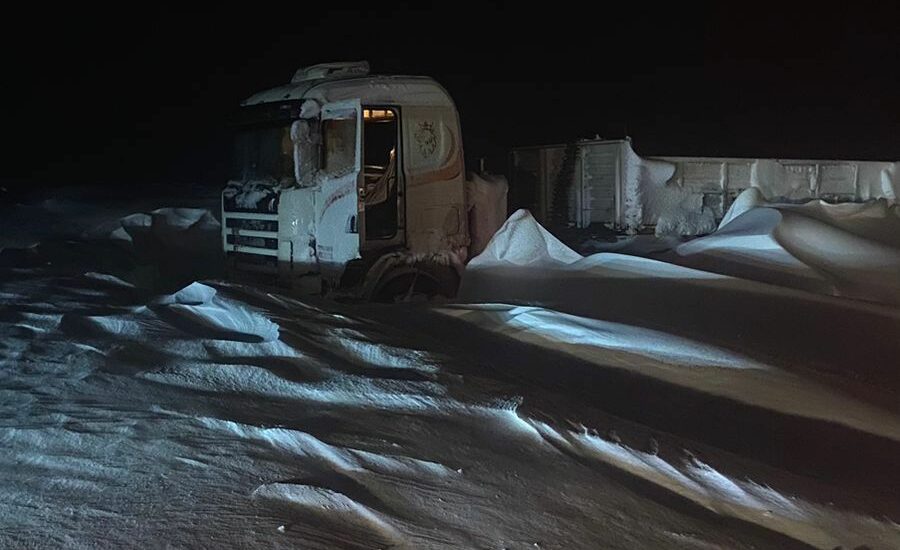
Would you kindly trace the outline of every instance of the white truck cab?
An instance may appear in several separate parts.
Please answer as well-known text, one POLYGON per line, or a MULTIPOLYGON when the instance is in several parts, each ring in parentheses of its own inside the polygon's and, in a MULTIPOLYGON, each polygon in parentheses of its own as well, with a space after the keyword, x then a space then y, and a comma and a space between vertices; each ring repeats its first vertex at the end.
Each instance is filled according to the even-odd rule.
POLYGON ((324 64, 298 70, 289 84, 258 93, 243 102, 235 143, 234 176, 222 193, 222 240, 231 275, 265 274, 279 283, 303 291, 348 289, 365 298, 384 300, 414 289, 428 294, 454 294, 457 267, 466 261, 470 242, 463 149, 457 110, 445 89, 428 77, 370 75, 367 62, 324 64))

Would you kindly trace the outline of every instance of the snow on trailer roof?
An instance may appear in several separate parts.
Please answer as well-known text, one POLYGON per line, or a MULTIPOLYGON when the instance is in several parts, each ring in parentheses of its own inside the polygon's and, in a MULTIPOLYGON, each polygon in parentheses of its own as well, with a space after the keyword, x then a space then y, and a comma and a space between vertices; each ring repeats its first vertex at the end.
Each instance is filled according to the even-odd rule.
POLYGON ((246 106, 285 101, 308 99, 315 99, 323 103, 358 98, 370 103, 440 106, 453 107, 454 103, 444 88, 432 78, 423 76, 381 75, 368 75, 368 64, 364 62, 354 63, 328 63, 300 69, 296 72, 290 83, 256 93, 242 102, 241 106, 246 106))
MULTIPOLYGON (((769 160, 791 164, 798 163, 893 163, 897 161, 890 159, 864 160, 856 159, 802 158, 772 157, 763 157, 709 156, 673 155, 665 154, 640 155, 648 159, 677 160, 685 160, 701 162, 726 162, 731 161, 740 162, 762 160, 769 160)), ((580 146, 619 143, 634 143, 630 137, 607 139, 601 138, 579 139, 574 143, 580 146)), ((565 148, 568 143, 553 143, 549 144, 511 147, 510 152, 565 148)))

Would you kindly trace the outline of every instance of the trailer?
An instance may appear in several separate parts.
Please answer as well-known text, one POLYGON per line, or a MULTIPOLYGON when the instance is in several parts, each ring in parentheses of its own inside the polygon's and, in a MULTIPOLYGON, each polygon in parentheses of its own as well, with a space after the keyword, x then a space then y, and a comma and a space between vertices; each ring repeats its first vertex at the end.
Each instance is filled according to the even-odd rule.
POLYGON ((654 231, 659 234, 699 235, 713 231, 737 196, 749 187, 758 187, 769 200, 797 202, 819 199, 832 203, 862 202, 882 198, 895 202, 900 188, 900 165, 896 162, 668 156, 642 158, 633 150, 631 138, 614 140, 590 139, 568 144, 514 148, 509 156, 510 204, 529 209, 540 222, 552 226, 556 220, 569 227, 586 228, 596 224, 627 233, 654 231))

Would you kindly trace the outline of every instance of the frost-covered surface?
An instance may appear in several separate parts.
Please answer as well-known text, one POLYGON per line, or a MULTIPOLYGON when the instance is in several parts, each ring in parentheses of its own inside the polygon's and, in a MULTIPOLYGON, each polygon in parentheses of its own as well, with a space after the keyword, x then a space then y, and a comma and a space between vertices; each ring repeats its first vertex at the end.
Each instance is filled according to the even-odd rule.
MULTIPOLYGON (((618 141, 587 140, 579 143, 584 155, 592 159, 577 173, 570 203, 574 208, 576 195, 584 198, 583 212, 570 211, 568 220, 584 228, 589 221, 615 224, 630 235, 646 227, 654 227, 657 235, 705 235, 716 230, 716 220, 722 218, 735 196, 748 189, 754 189, 763 199, 797 203, 815 199, 846 203, 860 203, 881 199, 896 203, 900 189, 900 162, 837 160, 767 159, 711 157, 641 157, 634 151, 630 139, 618 141), (614 166, 609 159, 616 156, 614 166)), ((546 175, 559 171, 549 159, 561 152, 559 145, 539 149, 518 150, 514 157, 515 169, 529 174, 545 187, 544 194, 548 194, 553 187, 546 175)), ((515 184, 530 185, 527 179, 515 184)))
POLYGON ((716 233, 679 245, 675 259, 680 264, 830 295, 850 297, 869 301, 900 305, 900 206, 883 199, 861 204, 849 203, 834 205, 815 200, 801 205, 768 203, 756 189, 747 189, 735 202, 716 233))
MULTIPOLYGON (((682 245, 676 251, 719 252, 706 257, 705 271, 644 258, 604 252, 584 258, 564 246, 521 210, 510 218, 482 255, 469 262, 459 299, 470 304, 443 308, 443 313, 539 348, 565 353, 603 371, 627 393, 625 380, 652 393, 646 399, 655 409, 658 400, 672 404, 670 413, 715 428, 702 434, 710 438, 716 429, 732 429, 734 436, 758 442, 749 447, 733 441, 721 443, 782 464, 807 444, 811 453, 842 453, 843 475, 859 480, 878 476, 877 469, 860 465, 876 456, 897 461, 900 439, 900 374, 894 367, 900 354, 900 310, 896 309, 900 271, 896 267, 898 228, 895 208, 885 203, 755 207, 751 196, 737 201, 748 208, 714 234, 682 245), (827 266, 831 275, 866 298, 868 302, 827 297, 798 290, 794 280, 782 280, 783 288, 748 280, 754 278, 776 282, 789 268, 804 274, 824 272, 827 266), (771 232, 776 226, 783 240, 809 249, 789 266, 783 248, 763 247, 757 234, 771 232), (706 396, 702 406, 682 394, 706 396), (748 421, 740 415, 762 415, 766 420, 748 421), (726 414, 722 424, 705 416, 726 414)), ((822 549, 851 544, 856 536, 875 547, 900 545, 896 512, 877 518, 833 505, 773 491, 764 478, 730 479, 703 462, 675 464, 632 449, 613 438, 551 432, 550 438, 571 453, 625 469, 704 506, 782 533, 822 549)), ((806 471, 816 471, 815 462, 830 462, 834 457, 804 457, 806 471)), ((875 485, 868 499, 886 498, 875 485)))
MULTIPOLYGON (((752 188, 762 198, 775 201, 802 202, 814 199, 826 199, 832 202, 862 202, 880 200, 896 202, 900 188, 899 163, 843 160, 804 160, 694 157, 665 157, 644 159, 634 154, 629 142, 625 142, 624 152, 629 164, 646 167, 656 164, 667 165, 669 175, 663 178, 646 173, 635 182, 623 181, 623 188, 637 188, 642 208, 641 224, 656 224, 656 235, 704 235, 715 230, 714 219, 724 216, 723 206, 730 204, 728 197, 752 188)), ((626 199, 626 220, 629 215, 626 199)))
POLYGON ((230 547, 325 548, 805 548, 890 548, 900 546, 897 399, 900 375, 884 365, 898 355, 898 318, 893 309, 787 290, 645 259, 609 254, 584 259, 556 241, 523 212, 512 218, 463 279, 467 299, 540 304, 421 307, 346 306, 218 281, 182 280, 190 267, 209 268, 178 251, 218 245, 218 225, 202 211, 141 206, 136 217, 98 211, 96 229, 22 250, 9 247, 0 258, 0 548, 230 547), (137 276, 171 252, 185 268, 137 276), (770 327, 776 309, 779 325, 792 327, 788 338, 770 327))
POLYGON ((277 198, 282 186, 273 179, 270 180, 229 181, 226 187, 222 192, 222 196, 230 209, 255 210, 273 212, 277 212, 277 198))
POLYGON ((626 142, 623 149, 622 199, 623 203, 623 225, 627 232, 633 233, 650 223, 655 223, 667 210, 672 204, 679 205, 684 200, 680 191, 666 185, 673 175, 675 167, 667 162, 641 158, 630 146, 630 142, 626 142), (674 194, 678 195, 677 200, 670 197, 674 194), (666 206, 660 206, 661 201, 666 206))
POLYGON ((682 201, 673 205, 658 218, 655 229, 655 235, 660 236, 672 235, 676 236, 680 235, 689 236, 709 234, 716 230, 717 226, 714 212, 710 209, 702 206, 702 196, 695 195, 686 198, 682 201))

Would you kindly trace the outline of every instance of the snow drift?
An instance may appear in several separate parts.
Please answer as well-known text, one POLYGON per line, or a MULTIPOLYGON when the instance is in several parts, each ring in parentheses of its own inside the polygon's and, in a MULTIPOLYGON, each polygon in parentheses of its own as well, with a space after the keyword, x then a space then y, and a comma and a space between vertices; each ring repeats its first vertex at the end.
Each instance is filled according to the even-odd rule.
POLYGON ((217 226, 203 211, 130 207, 135 216, 105 213, 103 230, 52 239, 0 263, 0 507, 0 548, 47 548, 195 547, 338 548, 715 548, 898 547, 897 458, 900 451, 895 393, 877 402, 870 388, 838 369, 881 382, 898 353, 897 321, 881 309, 849 300, 821 297, 646 259, 609 253, 583 258, 554 239, 522 211, 509 220, 467 272, 463 290, 473 300, 541 303, 573 314, 538 307, 446 306, 459 317, 503 334, 497 336, 423 307, 345 305, 216 281, 175 283, 164 294, 137 275, 166 261, 177 261, 183 277, 207 272, 202 247, 219 248, 217 226), (806 372, 831 368, 841 375, 829 383, 806 372))
POLYGON ((533 219, 530 213, 524 210, 518 210, 502 225, 492 237, 483 253, 471 260, 468 267, 474 269, 497 265, 509 264, 519 266, 534 266, 558 264, 569 264, 581 259, 581 255, 572 250, 557 239, 533 219))
MULTIPOLYGON (((102 271, 116 276, 134 285, 166 292, 173 291, 197 279, 220 277, 223 273, 223 264, 219 223, 207 208, 166 207, 123 215, 113 209, 114 215, 98 206, 71 201, 60 202, 50 200, 24 212, 31 220, 12 218, 25 236, 8 240, 19 246, 3 248, 0 240, 0 265, 52 265, 55 270, 69 272, 102 271), (73 217, 74 222, 63 228, 56 228, 74 212, 81 213, 85 218, 73 217), (44 231, 53 231, 55 235, 32 242, 35 236, 41 237, 44 231), (47 218, 53 219, 56 225, 48 224, 47 218)), ((4 212, 0 212, 0 221, 9 221, 3 218, 4 212)))
POLYGON ((749 189, 739 196, 715 233, 680 245, 675 260, 679 264, 706 270, 831 295, 848 297, 900 306, 900 208, 883 199, 861 204, 855 203, 833 204, 817 201, 800 205, 768 203, 757 189, 749 189))
MULTIPOLYGON (((521 323, 523 311, 488 311, 472 306, 466 314, 454 313, 491 330, 510 334, 515 338, 639 372, 680 385, 799 414, 850 424, 895 438, 900 437, 900 418, 893 413, 885 417, 866 403, 851 400, 836 410, 833 405, 846 399, 821 381, 801 380, 811 371, 900 389, 900 372, 890 367, 900 355, 900 341, 887 335, 900 334, 900 312, 852 300, 841 300, 713 272, 730 271, 726 262, 705 264, 706 270, 614 253, 603 253, 582 257, 549 234, 524 210, 510 216, 483 254, 473 259, 465 271, 459 295, 460 303, 541 306, 547 310, 526 312, 530 321, 521 323), (634 346, 649 334, 645 330, 667 332, 666 347, 666 363, 690 367, 709 363, 703 356, 715 353, 721 366, 743 367, 711 377, 690 370, 653 367, 652 351, 622 348, 612 342, 623 340, 634 346), (625 359, 610 357, 610 349, 629 352, 625 359), (813 392, 804 400, 795 399, 800 387, 813 392), (772 367, 764 371, 742 368, 758 364, 772 367)), ((830 210, 820 207, 803 210, 750 209, 712 236, 688 243, 687 248, 721 241, 721 250, 749 264, 730 270, 735 275, 781 276, 781 281, 797 287, 812 280, 813 268, 772 245, 762 249, 757 233, 761 227, 775 227, 786 217, 796 214, 781 231, 794 237, 795 246, 806 245, 806 261, 816 260, 832 268, 846 288, 884 299, 895 297, 900 277, 890 278, 895 265, 890 238, 874 226, 850 223, 845 215, 839 218, 845 229, 826 224, 830 210), (750 233, 748 248, 756 255, 748 259, 738 248, 745 233, 750 233), (852 263, 857 254, 862 259, 858 267, 852 263), (817 233, 831 226, 831 233, 817 233)), ((888 211, 877 205, 867 208, 848 204, 841 212, 851 212, 863 220, 879 219, 888 211)))

